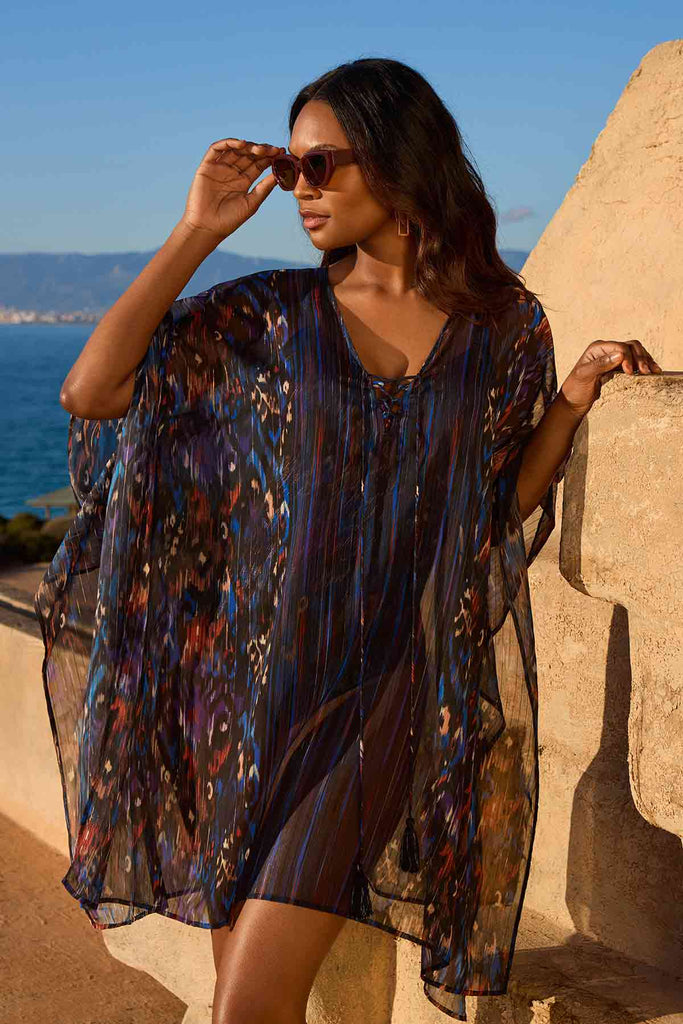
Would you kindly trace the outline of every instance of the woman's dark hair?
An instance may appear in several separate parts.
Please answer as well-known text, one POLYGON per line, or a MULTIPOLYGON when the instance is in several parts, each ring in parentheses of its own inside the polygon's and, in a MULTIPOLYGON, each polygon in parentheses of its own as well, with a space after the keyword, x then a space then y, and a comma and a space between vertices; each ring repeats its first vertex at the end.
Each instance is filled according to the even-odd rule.
MULTIPOLYGON (((456 121, 424 76, 402 62, 386 58, 364 58, 339 65, 303 87, 293 101, 289 115, 289 134, 305 103, 314 100, 327 102, 346 135, 370 190, 380 203, 407 216, 417 245, 415 276, 417 291, 445 312, 481 315, 485 320, 509 307, 521 290, 529 300, 532 296, 521 279, 502 259, 496 248, 496 215, 478 172, 464 153, 462 137, 456 121)), ((324 251, 320 266, 329 265, 355 250, 355 244, 324 251)))

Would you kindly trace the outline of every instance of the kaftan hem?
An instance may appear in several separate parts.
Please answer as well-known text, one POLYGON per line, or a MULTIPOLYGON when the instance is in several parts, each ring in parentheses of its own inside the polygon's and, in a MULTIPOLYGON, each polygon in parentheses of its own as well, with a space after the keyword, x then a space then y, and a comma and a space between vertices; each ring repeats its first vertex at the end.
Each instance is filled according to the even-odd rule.
MULTIPOLYGON (((239 917, 217 924, 213 924, 189 919, 170 910, 112 897, 104 897, 96 903, 91 903, 79 895, 75 888, 64 877, 61 881, 67 892, 78 901, 80 906, 84 909, 93 928, 99 932, 129 925, 153 913, 172 919, 190 926, 211 930, 227 927, 232 931, 236 925, 239 917), (94 921, 88 911, 93 907, 112 903, 141 909, 127 920, 108 923, 94 921)), ((382 930, 396 939, 400 938, 422 947, 431 948, 430 944, 414 935, 368 919, 360 920, 333 908, 308 901, 282 896, 262 894, 254 894, 245 898, 302 907, 332 914, 353 922, 382 930)), ((507 988, 500 991, 472 991, 460 992, 447 985, 440 985, 428 981, 422 977, 424 993, 431 1002, 446 1014, 456 1019, 467 1021, 467 1016, 455 1013, 438 1002, 427 989, 427 985, 461 996, 493 995, 503 995, 507 993, 507 988)), ((377 892, 371 884, 370 888, 377 892)))

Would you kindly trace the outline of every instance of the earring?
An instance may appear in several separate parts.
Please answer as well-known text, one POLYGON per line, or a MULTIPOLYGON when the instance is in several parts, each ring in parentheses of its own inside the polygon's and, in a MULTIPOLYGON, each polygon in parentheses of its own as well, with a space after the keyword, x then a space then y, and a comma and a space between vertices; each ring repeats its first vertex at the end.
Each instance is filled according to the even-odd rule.
POLYGON ((409 220, 406 214, 398 214, 396 219, 398 223, 398 236, 408 236, 410 233, 409 220))

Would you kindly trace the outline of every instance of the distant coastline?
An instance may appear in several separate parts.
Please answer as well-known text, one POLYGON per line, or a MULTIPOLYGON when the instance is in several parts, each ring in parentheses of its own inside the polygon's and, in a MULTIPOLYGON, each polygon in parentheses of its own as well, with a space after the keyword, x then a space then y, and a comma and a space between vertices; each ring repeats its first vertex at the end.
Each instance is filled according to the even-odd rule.
POLYGON ((0 325, 13 325, 42 323, 57 324, 62 323, 66 324, 89 323, 94 323, 101 319, 102 314, 81 311, 65 312, 29 310, 0 306, 0 325))
MULTIPOLYGON (((0 253, 0 325, 20 326, 26 324, 96 324, 138 276, 157 250, 144 252, 112 253, 88 255, 76 253, 0 253)), ((243 256, 218 247, 204 260, 177 298, 197 294, 223 282, 228 282, 253 273, 278 269, 301 269, 319 265, 319 252, 312 264, 296 263, 286 259, 243 256)), ((520 270, 529 255, 526 251, 502 249, 499 255, 516 272, 520 270)))

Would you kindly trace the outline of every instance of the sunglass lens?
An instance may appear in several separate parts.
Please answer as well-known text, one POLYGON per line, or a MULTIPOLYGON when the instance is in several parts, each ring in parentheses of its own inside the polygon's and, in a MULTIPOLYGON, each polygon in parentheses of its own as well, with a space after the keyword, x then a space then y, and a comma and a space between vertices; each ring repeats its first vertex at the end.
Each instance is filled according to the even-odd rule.
POLYGON ((325 155, 319 153, 306 156, 302 159, 302 164, 304 173, 309 183, 315 186, 321 186, 325 181, 327 166, 327 161, 325 155))
POLYGON ((294 190, 296 183, 296 170, 293 161, 286 157, 279 157, 274 160, 272 164, 272 171, 277 181, 284 190, 294 190))

